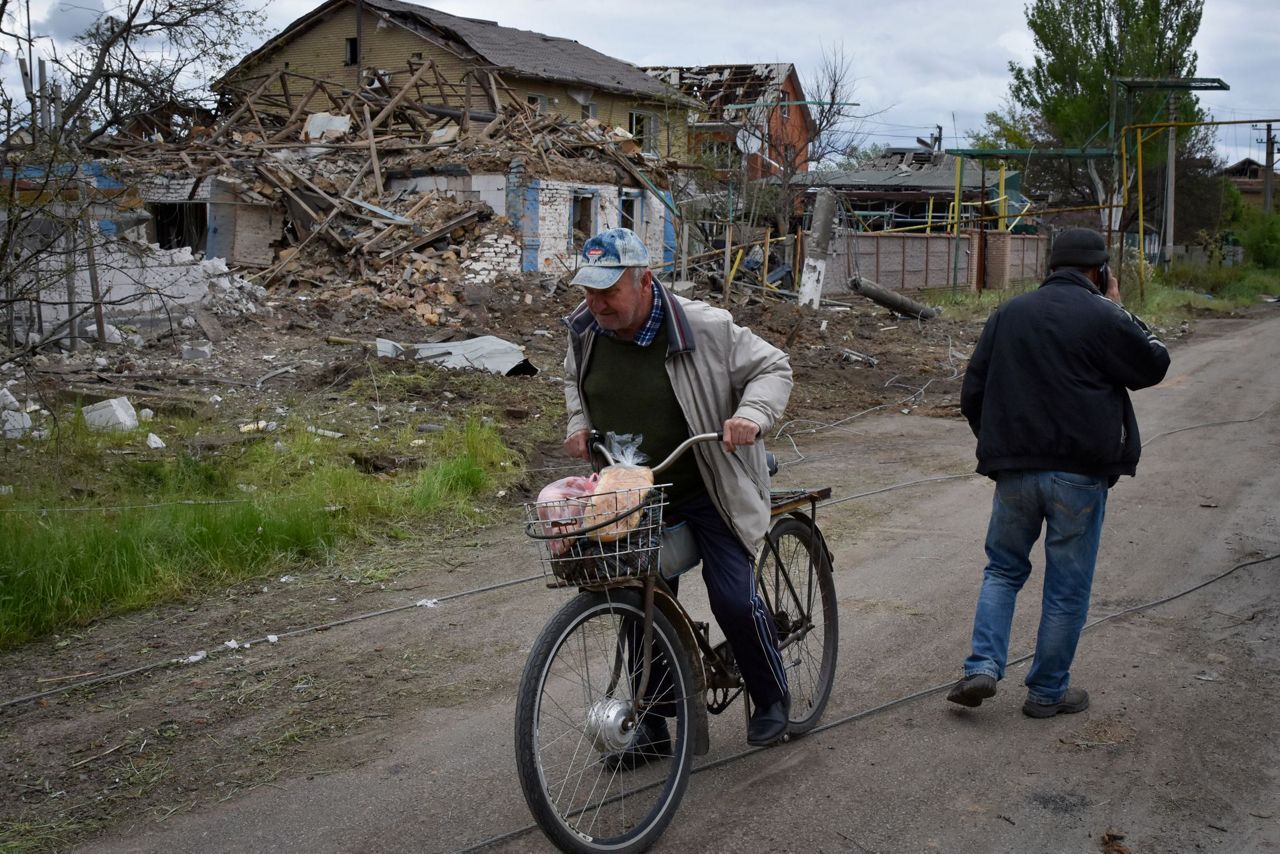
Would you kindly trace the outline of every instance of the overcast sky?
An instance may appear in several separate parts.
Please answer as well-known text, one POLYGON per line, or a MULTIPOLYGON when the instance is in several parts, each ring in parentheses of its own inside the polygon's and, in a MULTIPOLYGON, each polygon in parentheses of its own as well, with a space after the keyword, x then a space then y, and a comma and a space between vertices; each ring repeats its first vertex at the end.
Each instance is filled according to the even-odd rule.
MULTIPOLYGON (((645 0, 588 6, 580 0, 427 0, 423 3, 454 14, 488 19, 510 26, 574 39, 597 50, 639 65, 687 65, 756 62, 794 62, 804 78, 819 62, 823 49, 839 43, 852 58, 856 100, 871 117, 863 123, 869 142, 909 145, 941 124, 947 146, 965 145, 966 133, 981 126, 984 113, 999 107, 1007 91, 1009 61, 1029 62, 1035 48, 1025 24, 1023 0, 992 0, 981 5, 939 0, 897 0, 893 2, 762 2, 758 0, 645 0)), ((1201 93, 1201 101, 1218 120, 1280 118, 1280 88, 1276 85, 1280 43, 1280 4, 1272 0, 1207 0, 1196 45, 1199 76, 1224 78, 1231 91, 1201 93)), ((32 0, 32 18, 48 23, 38 29, 64 34, 103 0, 63 0, 56 15, 51 0, 32 0)), ((1219 128, 1219 150, 1230 162, 1246 156, 1265 159, 1260 133, 1245 125, 1219 128)), ((317 5, 313 0, 272 0, 266 12, 272 34, 317 5)))

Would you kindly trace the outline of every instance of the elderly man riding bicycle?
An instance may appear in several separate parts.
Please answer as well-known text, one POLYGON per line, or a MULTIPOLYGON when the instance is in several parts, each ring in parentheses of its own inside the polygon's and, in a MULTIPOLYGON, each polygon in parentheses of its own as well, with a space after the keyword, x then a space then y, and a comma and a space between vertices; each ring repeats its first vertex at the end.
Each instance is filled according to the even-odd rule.
MULTIPOLYGON (((790 696, 773 623, 756 591, 753 568, 770 522, 769 481, 764 448, 755 440, 778 420, 790 396, 792 376, 787 355, 735 322, 728 312, 672 294, 652 276, 646 245, 630 230, 617 227, 588 239, 573 283, 584 287, 584 300, 566 320, 570 332, 565 387, 568 415, 566 453, 588 459, 591 431, 642 434, 641 452, 659 461, 692 434, 723 431, 724 454, 700 445, 669 469, 667 522, 687 522, 700 550, 711 609, 727 640, 754 706, 746 737, 751 745, 773 744, 787 733, 790 696)), ((627 755, 635 764, 670 748, 666 720, 652 712, 641 720, 627 755)))

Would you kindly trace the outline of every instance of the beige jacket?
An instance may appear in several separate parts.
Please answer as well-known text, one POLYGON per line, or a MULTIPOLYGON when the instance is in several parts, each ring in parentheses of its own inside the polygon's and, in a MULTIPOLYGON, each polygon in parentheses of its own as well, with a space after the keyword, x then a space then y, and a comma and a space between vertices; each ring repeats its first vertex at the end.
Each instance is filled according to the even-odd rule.
MULTIPOLYGON (((684 413, 691 434, 721 431, 724 421, 733 416, 746 418, 759 425, 761 438, 778 422, 789 398, 793 382, 788 356, 743 326, 736 325, 728 311, 673 295, 660 285, 668 334, 667 370, 676 397, 684 413)), ((709 495, 725 521, 751 553, 757 556, 770 523, 769 482, 763 441, 727 454, 719 444, 703 443, 693 448, 709 495)), ((571 335, 565 363, 565 392, 568 415, 567 436, 591 427, 590 415, 582 400, 579 365, 586 364, 597 330, 585 302, 565 319, 571 335)))

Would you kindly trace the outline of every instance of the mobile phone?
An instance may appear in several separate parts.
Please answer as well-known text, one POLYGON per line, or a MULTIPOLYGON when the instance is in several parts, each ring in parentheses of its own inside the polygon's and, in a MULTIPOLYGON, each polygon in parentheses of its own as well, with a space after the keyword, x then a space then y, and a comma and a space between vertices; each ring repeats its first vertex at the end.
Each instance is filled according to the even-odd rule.
POLYGON ((1097 286, 1100 293, 1105 296, 1109 287, 1110 273, 1108 264, 1104 262, 1098 269, 1098 281, 1097 286))

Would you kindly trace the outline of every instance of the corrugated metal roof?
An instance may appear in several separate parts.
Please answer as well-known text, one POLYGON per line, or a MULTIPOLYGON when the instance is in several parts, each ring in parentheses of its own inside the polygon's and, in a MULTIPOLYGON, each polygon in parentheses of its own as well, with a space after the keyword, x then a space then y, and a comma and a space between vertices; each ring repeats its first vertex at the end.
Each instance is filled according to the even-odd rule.
MULTIPOLYGON (((955 190, 955 158, 950 155, 916 149, 895 149, 853 170, 831 173, 811 173, 806 176, 807 183, 830 186, 835 188, 955 190)), ((964 163, 961 183, 964 190, 977 190, 983 186, 981 164, 967 158, 964 163)), ((995 179, 993 175, 988 175, 987 184, 992 185, 995 179)))
POLYGON ((502 26, 492 21, 456 16, 420 5, 393 0, 364 0, 365 5, 382 10, 393 18, 411 19, 403 23, 424 25, 451 40, 460 43, 491 65, 525 76, 560 82, 584 84, 607 91, 643 95, 656 100, 671 97, 675 92, 634 65, 601 53, 573 40, 502 26))

